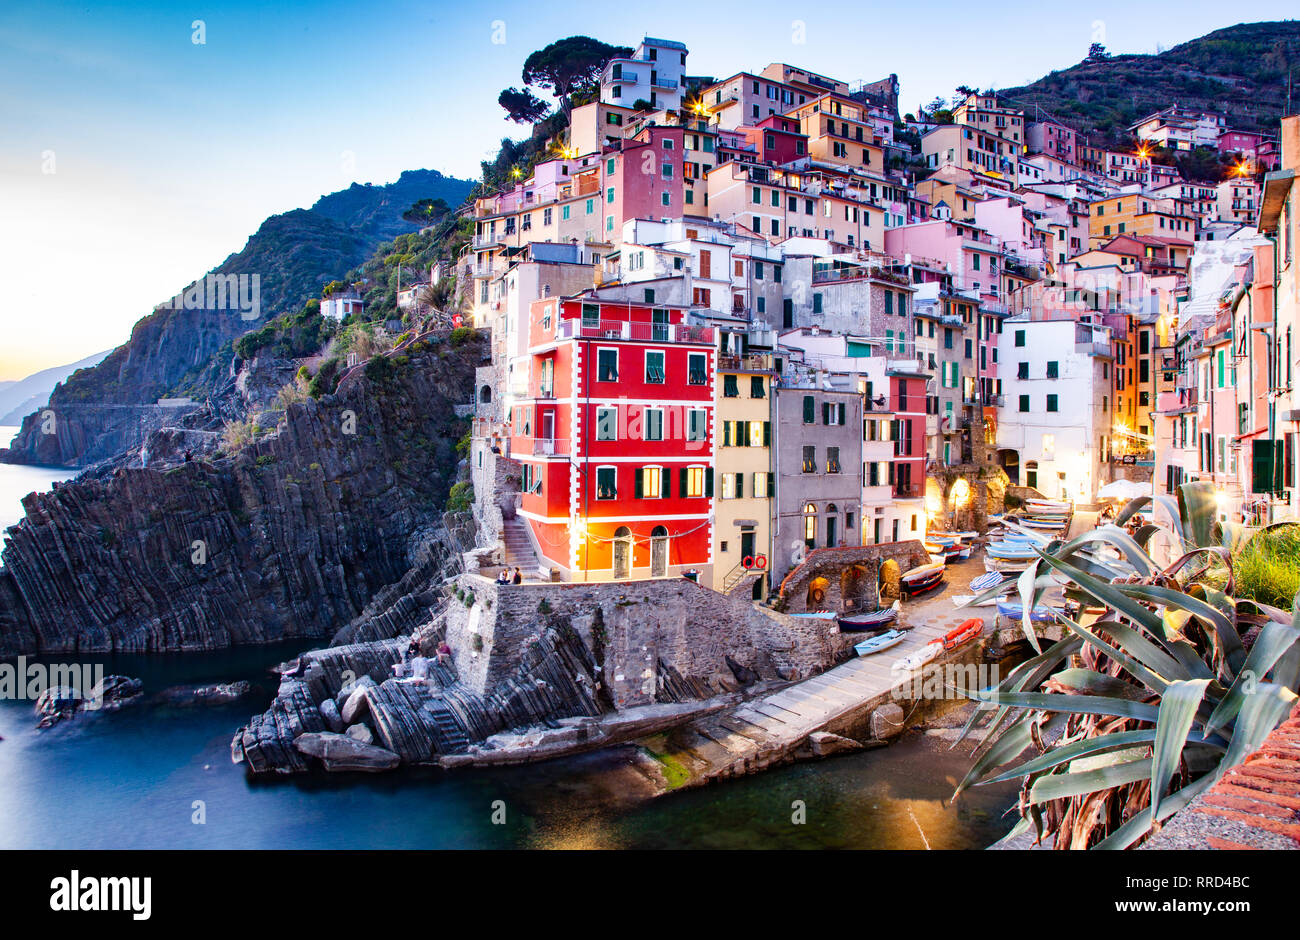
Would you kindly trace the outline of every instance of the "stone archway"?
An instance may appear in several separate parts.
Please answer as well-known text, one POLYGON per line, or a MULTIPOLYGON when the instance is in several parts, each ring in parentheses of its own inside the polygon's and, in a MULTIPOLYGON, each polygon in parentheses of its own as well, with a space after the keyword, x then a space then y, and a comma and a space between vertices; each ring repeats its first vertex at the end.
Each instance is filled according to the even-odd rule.
POLYGON ((1011 449, 1000 449, 997 454, 997 462, 1006 474, 1008 479, 1012 485, 1020 485, 1020 461, 1018 452, 1011 449))
POLYGON ((845 567, 841 574, 841 594, 842 606, 845 611, 864 609, 870 610, 875 609, 875 599, 878 593, 872 589, 874 581, 867 566, 860 564, 852 564, 845 567))
POLYGON ((806 601, 806 610, 813 612, 827 609, 827 593, 831 583, 824 577, 816 577, 811 579, 808 585, 806 601))
POLYGON ((894 558, 884 559, 880 566, 878 579, 879 583, 879 595, 882 601, 901 599, 901 571, 899 563, 894 558))

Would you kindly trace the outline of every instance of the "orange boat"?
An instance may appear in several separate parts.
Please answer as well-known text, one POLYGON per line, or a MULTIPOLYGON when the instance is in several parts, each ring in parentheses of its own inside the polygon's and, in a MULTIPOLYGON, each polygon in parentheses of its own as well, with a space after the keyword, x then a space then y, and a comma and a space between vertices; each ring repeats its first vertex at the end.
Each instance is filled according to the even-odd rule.
POLYGON ((985 626, 984 621, 980 618, 970 618, 948 633, 942 638, 942 642, 944 650, 952 650, 980 636, 985 626))

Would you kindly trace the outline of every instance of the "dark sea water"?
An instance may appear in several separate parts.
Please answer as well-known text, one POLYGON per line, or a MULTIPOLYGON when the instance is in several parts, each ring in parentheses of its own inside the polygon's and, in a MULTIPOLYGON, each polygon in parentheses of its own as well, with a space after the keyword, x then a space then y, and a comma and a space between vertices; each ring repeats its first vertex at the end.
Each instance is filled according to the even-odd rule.
MULTIPOLYGON (((147 698, 171 686, 246 678, 255 684, 255 695, 232 705, 184 708, 143 703, 112 713, 86 715, 46 731, 36 731, 31 700, 0 700, 0 848, 762 848, 984 848, 1011 829, 1005 810, 1014 801, 1015 785, 977 789, 953 805, 946 804, 969 759, 929 736, 914 734, 887 748, 782 769, 647 802, 625 748, 540 765, 490 770, 412 771, 383 775, 316 775, 253 781, 229 759, 231 734, 271 700, 278 680, 268 669, 303 649, 299 644, 199 654, 85 659, 143 680, 147 698)), ((68 475, 61 471, 0 465, 0 525, 16 522, 20 495, 68 475)))

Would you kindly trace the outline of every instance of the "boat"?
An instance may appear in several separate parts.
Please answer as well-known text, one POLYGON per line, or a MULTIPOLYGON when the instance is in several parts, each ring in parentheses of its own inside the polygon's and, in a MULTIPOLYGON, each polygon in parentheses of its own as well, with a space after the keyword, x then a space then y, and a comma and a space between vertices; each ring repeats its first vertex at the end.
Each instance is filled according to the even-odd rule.
MULTIPOLYGON (((1024 610, 1022 602, 1009 601, 997 603, 998 615, 1017 620, 1023 619, 1024 610)), ((1030 612, 1030 621, 1041 622, 1054 622, 1060 609, 1040 605, 1032 608, 1030 612)))
MULTIPOLYGON (((976 601, 976 595, 957 595, 952 597, 953 602, 955 607, 960 608, 967 606, 978 607, 991 607, 1006 600, 1006 595, 996 595, 980 601, 976 601)), ((1015 586, 1012 584, 1008 584, 1008 589, 1015 586)))
POLYGON ((950 651, 978 637, 983 631, 985 625, 982 618, 974 617, 965 621, 942 638, 943 649, 950 651))
POLYGON ((943 563, 932 563, 925 565, 919 566, 908 571, 901 575, 900 580, 905 583, 916 581, 936 574, 942 576, 944 568, 943 563))
POLYGON ((849 615, 842 615, 837 618, 842 632, 858 632, 881 628, 890 623, 896 618, 901 604, 896 600, 890 606, 873 612, 849 615))
POLYGON ((934 640, 909 654, 895 661, 891 666, 891 672, 911 672, 920 668, 934 659, 943 651, 943 645, 941 640, 934 640))
POLYGON ((995 543, 987 546, 985 550, 986 556, 1003 560, 1020 560, 1029 561, 1038 557, 1031 547, 1027 545, 1000 543, 995 543))
POLYGON ((1020 523, 1027 527, 1038 529, 1058 530, 1063 529, 1066 525, 1065 521, 1057 521, 1033 519, 1025 519, 1020 523))
POLYGON ((1001 559, 985 556, 984 563, 986 571, 1007 574, 1022 572, 1035 560, 1030 558, 1014 559, 1001 559))
POLYGON ((1073 512, 1073 503, 1070 501, 1030 498, 1025 500, 1025 507, 1031 511, 1038 510, 1042 510, 1062 512, 1073 512))
POLYGON ((902 591, 909 599, 918 595, 934 589, 947 583, 941 571, 927 579, 904 583, 901 586, 902 591))
POLYGON ((865 656, 880 652, 896 645, 905 638, 905 634, 897 630, 889 630, 855 645, 854 648, 858 656, 865 656))
POLYGON ((994 572, 973 579, 970 583, 970 588, 978 593, 980 593, 1006 581, 1005 576, 1000 573, 994 572))

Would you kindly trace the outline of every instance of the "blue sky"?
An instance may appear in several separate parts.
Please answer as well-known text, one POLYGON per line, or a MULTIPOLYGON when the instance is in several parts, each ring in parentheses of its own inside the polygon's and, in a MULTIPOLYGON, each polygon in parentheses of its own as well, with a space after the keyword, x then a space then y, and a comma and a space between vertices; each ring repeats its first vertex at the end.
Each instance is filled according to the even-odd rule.
MULTIPOLYGON (((686 41, 691 73, 721 76, 783 60, 849 80, 899 74, 905 111, 963 83, 983 87, 1018 84, 1082 59, 1097 29, 1112 52, 1153 52, 1239 21, 1223 4, 1183 3, 1176 8, 1126 2, 1078 6, 1012 2, 979 8, 952 0, 857 5, 757 2, 662 2, 634 6, 606 3, 352 3, 155 2, 7 4, 0 12, 0 312, 0 381, 116 346, 149 308, 239 248, 267 215, 313 203, 318 196, 358 181, 389 182, 405 169, 423 167, 472 178, 503 135, 520 136, 494 102, 501 87, 520 84, 521 63, 530 51, 573 32, 632 45, 645 34, 686 41), (203 43, 196 43, 195 20, 202 20, 203 43)), ((1265 0, 1248 8, 1253 21, 1294 15, 1293 4, 1265 0)))

